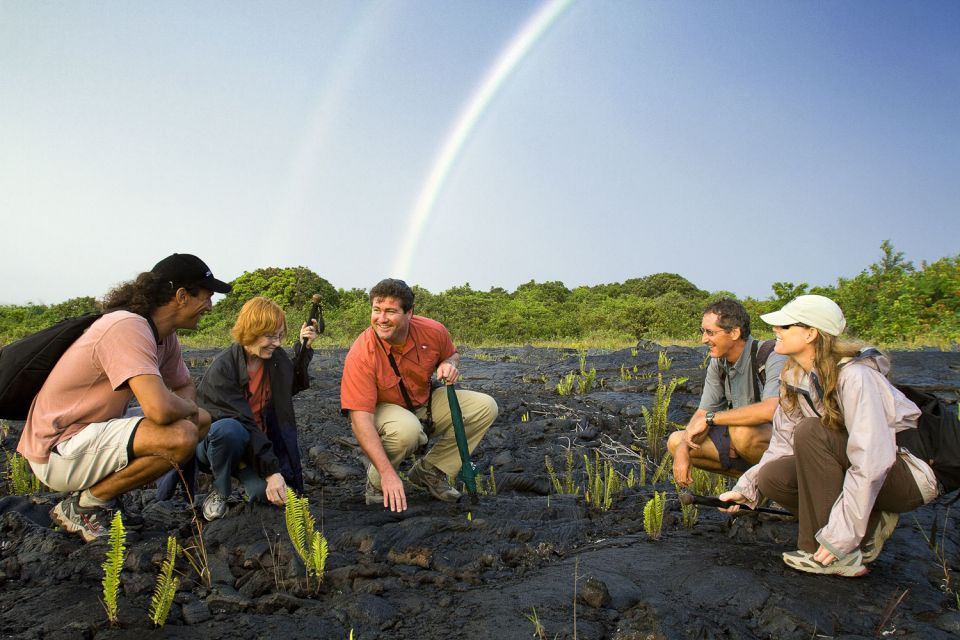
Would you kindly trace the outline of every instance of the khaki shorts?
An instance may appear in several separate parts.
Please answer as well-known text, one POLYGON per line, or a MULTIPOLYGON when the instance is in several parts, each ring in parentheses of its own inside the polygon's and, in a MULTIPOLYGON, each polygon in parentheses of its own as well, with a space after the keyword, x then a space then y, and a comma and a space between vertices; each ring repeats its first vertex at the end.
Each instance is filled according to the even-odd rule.
POLYGON ((113 419, 105 422, 89 424, 75 435, 57 444, 51 451, 47 464, 30 463, 34 473, 41 482, 54 491, 79 491, 94 485, 106 477, 126 467, 133 456, 133 439, 137 428, 143 416, 113 419))

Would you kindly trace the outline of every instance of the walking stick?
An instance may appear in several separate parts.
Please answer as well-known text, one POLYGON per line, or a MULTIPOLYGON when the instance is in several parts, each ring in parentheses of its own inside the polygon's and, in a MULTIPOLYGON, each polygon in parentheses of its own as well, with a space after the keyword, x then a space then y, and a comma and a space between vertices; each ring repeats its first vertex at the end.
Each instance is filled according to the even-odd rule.
MULTIPOLYGON (((681 503, 685 505, 695 504, 697 505, 721 508, 726 508, 737 505, 740 503, 723 501, 716 497, 708 496, 702 496, 694 494, 682 493, 679 498, 681 503)), ((774 514, 784 516, 792 516, 793 514, 785 510, 763 507, 752 508, 741 504, 740 509, 762 513, 774 514)))
POLYGON ((464 427, 461 409, 457 397, 454 383, 446 386, 455 437, 462 464, 457 479, 464 483, 471 497, 471 501, 474 505, 479 502, 476 480, 476 468, 470 459, 467 438, 464 427))

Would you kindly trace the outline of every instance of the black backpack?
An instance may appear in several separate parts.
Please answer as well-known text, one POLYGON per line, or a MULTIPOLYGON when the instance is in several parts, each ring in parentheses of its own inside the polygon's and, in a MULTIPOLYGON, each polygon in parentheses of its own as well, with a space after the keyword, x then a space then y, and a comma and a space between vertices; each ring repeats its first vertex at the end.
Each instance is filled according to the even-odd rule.
POLYGON ((921 411, 917 429, 909 429, 899 432, 896 437, 897 445, 905 448, 917 457, 925 461, 933 470, 945 493, 949 493, 960 488, 960 419, 957 412, 957 407, 948 405, 932 394, 909 385, 895 385, 906 397, 917 405, 921 411))
MULTIPOLYGON (((762 389, 766 383, 766 363, 776 344, 776 340, 759 341, 754 340, 751 347, 751 355, 753 379, 753 402, 760 402, 762 389)), ((719 367, 720 384, 725 390, 726 371, 725 367, 719 367)))
POLYGON ((38 393, 55 365, 64 353, 102 314, 96 313, 66 319, 52 326, 23 338, 0 349, 0 418, 22 421, 26 418, 34 398, 38 393))

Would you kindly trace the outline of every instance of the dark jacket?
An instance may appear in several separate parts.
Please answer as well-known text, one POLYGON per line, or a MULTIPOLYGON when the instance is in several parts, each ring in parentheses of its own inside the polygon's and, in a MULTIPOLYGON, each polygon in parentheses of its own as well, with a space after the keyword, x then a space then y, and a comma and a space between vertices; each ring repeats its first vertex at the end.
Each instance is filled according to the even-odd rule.
POLYGON ((226 418, 235 418, 248 430, 250 439, 245 456, 248 463, 262 479, 280 471, 290 486, 300 493, 304 491, 301 462, 292 396, 309 386, 308 366, 313 356, 313 349, 308 349, 301 354, 301 344, 297 343, 293 362, 284 349, 277 349, 269 360, 264 361, 265 372, 269 380, 272 398, 263 415, 267 430, 266 434, 258 427, 246 396, 249 380, 246 354, 241 344, 234 343, 214 360, 198 386, 198 404, 208 411, 214 421, 226 418))

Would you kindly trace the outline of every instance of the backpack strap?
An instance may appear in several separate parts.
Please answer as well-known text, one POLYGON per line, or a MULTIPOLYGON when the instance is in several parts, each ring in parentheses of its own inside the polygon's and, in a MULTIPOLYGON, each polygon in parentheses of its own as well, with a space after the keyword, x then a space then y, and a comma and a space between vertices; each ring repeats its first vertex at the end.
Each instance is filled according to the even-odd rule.
POLYGON ((767 361, 775 348, 776 340, 769 340, 758 343, 755 339, 751 353, 754 383, 754 402, 760 402, 762 389, 766 383, 766 369, 767 361))

